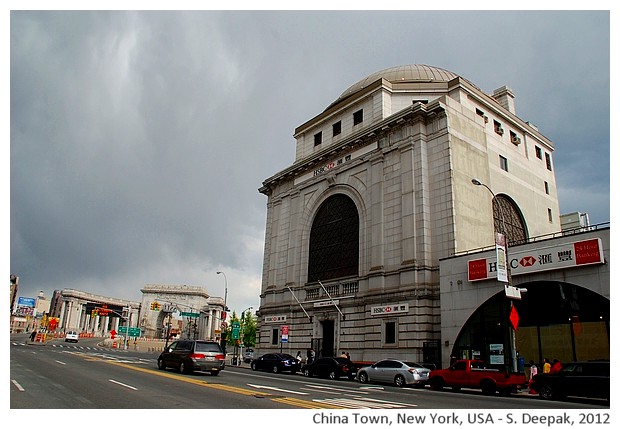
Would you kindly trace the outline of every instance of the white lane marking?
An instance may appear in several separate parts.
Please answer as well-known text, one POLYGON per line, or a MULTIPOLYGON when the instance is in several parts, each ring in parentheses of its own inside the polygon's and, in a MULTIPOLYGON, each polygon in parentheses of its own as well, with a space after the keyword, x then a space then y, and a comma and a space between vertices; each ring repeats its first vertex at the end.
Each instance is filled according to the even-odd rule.
POLYGON ((347 408, 374 408, 378 409, 395 408, 402 408, 407 407, 418 406, 413 404, 405 404, 393 402, 385 401, 374 401, 368 398, 349 399, 331 398, 332 399, 317 400, 313 400, 316 402, 340 406, 347 408))
POLYGON ((138 389, 134 387, 117 381, 110 379, 108 380, 111 382, 117 384, 130 389, 134 390, 138 390, 138 389))
POLYGON ((368 394, 368 392, 362 391, 358 389, 360 388, 355 389, 351 389, 339 388, 332 387, 321 385, 306 384, 307 387, 311 389, 327 390, 332 391, 336 393, 346 393, 344 392, 359 394, 368 394))
POLYGON ((67 364, 61 361, 56 360, 54 361, 62 365, 66 365, 67 364))
POLYGON ((11 380, 11 381, 16 387, 19 391, 25 391, 25 389, 15 380, 11 380))
POLYGON ((308 393, 301 392, 297 391, 283 389, 270 386, 257 385, 253 384, 248 384, 248 386, 253 387, 259 389, 273 390, 288 393, 302 395, 308 395, 308 393))

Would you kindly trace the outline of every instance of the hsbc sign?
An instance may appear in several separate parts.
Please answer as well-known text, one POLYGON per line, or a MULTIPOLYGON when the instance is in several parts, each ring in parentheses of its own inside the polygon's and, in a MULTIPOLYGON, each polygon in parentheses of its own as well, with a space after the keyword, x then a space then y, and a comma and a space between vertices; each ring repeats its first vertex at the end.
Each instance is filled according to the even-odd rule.
MULTIPOLYGON (((595 264, 605 264, 602 241, 598 238, 588 240, 518 252, 512 252, 508 248, 508 260, 512 276, 516 275, 595 264)), ((484 258, 468 261, 468 281, 477 281, 497 278, 497 265, 496 258, 484 258)))
POLYGON ((406 313, 410 310, 407 302, 402 304, 398 304, 381 306, 377 306, 371 307, 371 316, 384 316, 394 314, 399 314, 406 313))

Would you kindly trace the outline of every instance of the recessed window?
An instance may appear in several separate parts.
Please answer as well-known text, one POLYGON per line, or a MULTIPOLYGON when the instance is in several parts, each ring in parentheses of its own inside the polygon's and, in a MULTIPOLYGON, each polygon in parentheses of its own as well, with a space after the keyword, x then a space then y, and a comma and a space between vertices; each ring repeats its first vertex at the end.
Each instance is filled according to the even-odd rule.
POLYGON ((354 113, 353 116, 353 125, 355 125, 359 124, 363 122, 363 109, 360 109, 360 110, 354 113))
POLYGON ((500 168, 505 171, 508 171, 508 162, 507 158, 504 157, 500 155, 499 160, 500 158, 500 168))
POLYGON ((489 118, 485 115, 484 111, 480 110, 481 109, 476 108, 476 114, 484 119, 485 124, 488 123, 489 118))
POLYGON ((494 130, 497 134, 502 135, 503 135, 504 131, 500 122, 494 120, 494 130))
POLYGON ((535 149, 537 159, 538 158, 542 160, 542 149, 540 147, 536 146, 535 149))
POLYGON ((314 146, 317 146, 321 144, 322 142, 322 132, 319 132, 314 135, 314 146))
POLYGON ((278 328, 274 328, 272 329, 272 333, 271 344, 273 345, 277 345, 279 342, 279 330, 278 328))
POLYGON ((544 185, 546 194, 549 195, 550 191, 549 190, 549 184, 546 180, 544 183, 544 185))
POLYGON ((553 223, 552 211, 549 207, 548 209, 548 219, 550 223, 553 223))
POLYGON ((521 140, 515 132, 511 131, 510 132, 510 138, 512 143, 516 145, 519 145, 521 142, 521 140))
POLYGON ((549 153, 545 153, 546 165, 546 166, 549 171, 552 171, 551 161, 551 157, 549 153))
POLYGON ((333 135, 334 136, 341 134, 341 121, 338 121, 332 125, 333 135))
POLYGON ((385 344, 395 344, 396 342, 396 322, 392 321, 386 321, 385 324, 385 335, 384 340, 385 344))

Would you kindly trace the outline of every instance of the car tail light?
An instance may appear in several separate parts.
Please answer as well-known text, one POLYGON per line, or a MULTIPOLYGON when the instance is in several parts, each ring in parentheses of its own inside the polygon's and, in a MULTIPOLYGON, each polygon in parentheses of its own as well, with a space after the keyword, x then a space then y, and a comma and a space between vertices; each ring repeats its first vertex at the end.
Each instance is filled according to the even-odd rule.
POLYGON ((223 354, 219 354, 214 357, 218 360, 223 360, 225 359, 225 355, 223 354))
POLYGON ((194 353, 192 354, 190 354, 189 357, 193 359, 205 359, 205 355, 204 354, 194 353))
POLYGON ((418 371, 417 370, 413 368, 409 368, 408 371, 409 372, 412 374, 418 374, 418 371))

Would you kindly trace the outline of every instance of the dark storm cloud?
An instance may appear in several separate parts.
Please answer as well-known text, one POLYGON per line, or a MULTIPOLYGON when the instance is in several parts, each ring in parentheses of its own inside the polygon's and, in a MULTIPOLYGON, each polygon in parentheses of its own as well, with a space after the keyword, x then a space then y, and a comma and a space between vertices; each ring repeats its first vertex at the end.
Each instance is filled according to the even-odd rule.
POLYGON ((609 12, 384 12, 380 11, 310 12, 105 12, 24 11, 11 13, 11 271, 20 275, 24 296, 69 287, 109 296, 140 299, 139 289, 146 283, 202 284, 214 295, 223 296, 223 279, 214 272, 223 269, 229 282, 229 302, 239 309, 258 306, 267 198, 257 192, 263 180, 288 166, 294 159, 295 142, 292 136, 294 128, 321 112, 351 84, 378 70, 402 64, 422 63, 442 67, 467 78, 488 93, 505 84, 515 91, 518 116, 533 123, 557 145, 554 160, 562 212, 588 211, 595 222, 609 221, 609 158, 601 155, 609 152, 609 12))

